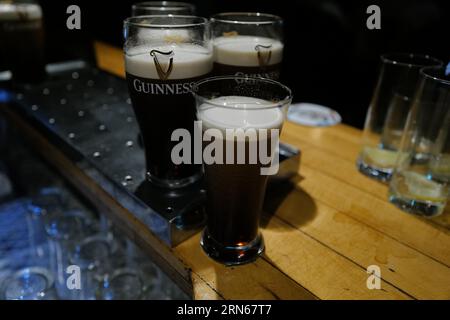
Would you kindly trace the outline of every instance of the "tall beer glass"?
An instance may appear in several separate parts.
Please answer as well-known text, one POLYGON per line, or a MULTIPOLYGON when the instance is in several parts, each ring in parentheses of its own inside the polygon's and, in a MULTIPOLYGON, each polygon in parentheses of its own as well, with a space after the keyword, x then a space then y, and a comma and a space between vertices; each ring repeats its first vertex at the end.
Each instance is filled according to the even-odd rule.
POLYGON ((201 124, 203 135, 203 157, 205 170, 207 193, 207 226, 203 233, 201 244, 206 253, 215 260, 228 265, 243 264, 254 260, 264 251, 264 243, 258 228, 268 176, 276 173, 277 158, 276 153, 280 132, 286 112, 292 98, 290 89, 274 80, 259 78, 224 76, 211 78, 200 81, 194 87, 197 109, 197 117, 201 124))
POLYGON ((214 75, 230 75, 271 78, 276 80, 279 79, 284 46, 282 41, 283 35, 283 20, 279 17, 271 14, 238 12, 239 13, 223 13, 217 14, 211 17, 211 23, 214 47, 214 75))
POLYGON ((126 77, 128 84, 130 97, 143 138, 146 157, 147 171, 147 178, 155 184, 163 187, 174 188, 186 186, 201 178, 201 164, 193 164, 194 160, 179 164, 175 164, 171 158, 171 151, 178 142, 171 139, 173 132, 177 129, 187 129, 192 137, 195 117, 195 103, 190 91, 193 84, 210 73, 212 69, 212 52, 210 43, 209 22, 205 18, 190 16, 139 16, 126 19, 124 24, 126 77))
POLYGON ((1 68, 7 68, 12 72, 14 80, 20 82, 36 82, 42 80, 45 75, 44 46, 44 33, 41 8, 38 4, 28 3, 0 3, 0 58, 1 68))
POLYGON ((196 9, 194 5, 189 3, 184 2, 170 1, 148 1, 136 3, 132 5, 132 16, 145 15, 162 15, 166 14, 177 15, 195 15, 196 9))

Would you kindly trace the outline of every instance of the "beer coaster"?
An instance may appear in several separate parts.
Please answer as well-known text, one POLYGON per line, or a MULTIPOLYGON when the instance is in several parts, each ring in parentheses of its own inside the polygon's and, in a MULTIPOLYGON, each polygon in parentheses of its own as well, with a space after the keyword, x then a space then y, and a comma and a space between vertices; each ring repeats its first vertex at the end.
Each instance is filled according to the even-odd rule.
POLYGON ((342 121, 341 115, 334 110, 324 106, 311 103, 295 103, 290 106, 288 112, 287 116, 288 120, 293 122, 299 124, 307 126, 314 126, 319 127, 336 125, 342 121))

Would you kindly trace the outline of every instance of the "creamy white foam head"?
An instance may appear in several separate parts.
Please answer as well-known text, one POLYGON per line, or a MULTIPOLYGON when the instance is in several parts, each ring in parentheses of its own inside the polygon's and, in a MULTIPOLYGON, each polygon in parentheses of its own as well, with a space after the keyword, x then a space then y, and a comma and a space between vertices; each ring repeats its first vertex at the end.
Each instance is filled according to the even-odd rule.
MULTIPOLYGON (((125 56, 125 65, 127 73, 140 77, 152 79, 159 79, 155 64, 154 59, 149 53, 153 50, 158 50, 164 52, 173 51, 173 68, 168 79, 184 79, 196 77, 204 75, 210 72, 212 68, 212 56, 211 52, 202 46, 191 44, 167 44, 159 46, 152 46, 148 45, 135 47, 128 50, 125 56)), ((156 54, 159 62, 164 69, 167 69, 168 59, 163 55, 156 54)))
POLYGON ((270 50, 260 47, 263 55, 267 55, 267 51, 271 50, 271 57, 267 64, 272 65, 282 62, 283 45, 281 41, 272 38, 252 36, 237 35, 235 36, 224 36, 215 38, 213 43, 214 45, 214 61, 221 64, 237 66, 258 67, 259 63, 256 46, 270 46, 270 50))
POLYGON ((16 4, 0 3, 0 21, 12 21, 29 20, 33 20, 42 18, 42 11, 40 6, 36 4, 16 4))
POLYGON ((270 107, 264 108, 264 106, 269 106, 274 104, 272 102, 257 98, 241 96, 225 96, 209 100, 210 103, 206 102, 199 106, 197 113, 197 118, 202 121, 203 129, 214 128, 219 129, 223 131, 227 129, 234 129, 241 128, 245 130, 250 128, 257 129, 281 129, 284 118, 282 107, 270 107))
POLYGON ((192 38, 190 30, 184 29, 168 29, 146 28, 142 28, 138 30, 138 38, 143 39, 148 42, 152 41, 154 43, 158 41, 165 43, 176 42, 180 43, 190 41, 188 40, 192 38))

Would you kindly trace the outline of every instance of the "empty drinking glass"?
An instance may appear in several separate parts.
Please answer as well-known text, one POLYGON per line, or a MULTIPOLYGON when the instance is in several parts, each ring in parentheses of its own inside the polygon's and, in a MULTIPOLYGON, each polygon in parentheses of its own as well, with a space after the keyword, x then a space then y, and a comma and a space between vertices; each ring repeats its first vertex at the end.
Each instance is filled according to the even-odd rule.
POLYGON ((93 221, 89 219, 84 211, 78 210, 71 210, 64 212, 53 212, 45 216, 45 227, 49 243, 49 249, 50 268, 55 276, 56 280, 55 286, 59 296, 63 299, 71 299, 74 293, 67 288, 66 279, 68 276, 65 269, 70 265, 69 258, 69 254, 77 242, 85 236, 93 233, 94 227, 93 221))
POLYGON ((113 268, 109 260, 117 248, 116 242, 106 235, 102 234, 97 234, 86 238, 75 245, 73 250, 70 255, 70 263, 79 267, 81 272, 81 290, 72 290, 72 299, 90 300, 95 299, 96 291, 100 283, 108 273, 111 273, 113 268))
POLYGON ((398 207, 408 212, 423 216, 430 217, 438 215, 443 212, 449 193, 450 169, 450 77, 444 68, 427 67, 421 70, 421 80, 414 98, 403 136, 396 167, 389 187, 389 200, 398 207))
POLYGON ((141 275, 139 271, 131 268, 124 268, 113 271, 112 273, 105 276, 99 286, 96 293, 96 298, 100 300, 137 300, 141 298, 144 287, 144 283, 141 275))
POLYGON ((38 267, 30 267, 19 270, 7 279, 5 281, 1 289, 0 298, 7 300, 51 300, 58 299, 54 288, 54 279, 50 271, 44 268, 38 267))
POLYGON ((50 212, 58 211, 65 207, 67 201, 65 195, 61 189, 54 187, 48 187, 42 189, 37 196, 33 197, 27 207, 27 221, 28 233, 32 255, 37 258, 42 258, 45 254, 46 235, 45 230, 45 216, 50 212))
POLYGON ((411 100, 414 94, 419 76, 420 68, 427 66, 442 66, 442 61, 426 55, 397 53, 381 55, 381 68, 377 84, 367 113, 363 135, 362 149, 357 162, 358 170, 368 176, 383 181, 389 181, 394 167, 398 149, 408 113, 411 106, 411 100))

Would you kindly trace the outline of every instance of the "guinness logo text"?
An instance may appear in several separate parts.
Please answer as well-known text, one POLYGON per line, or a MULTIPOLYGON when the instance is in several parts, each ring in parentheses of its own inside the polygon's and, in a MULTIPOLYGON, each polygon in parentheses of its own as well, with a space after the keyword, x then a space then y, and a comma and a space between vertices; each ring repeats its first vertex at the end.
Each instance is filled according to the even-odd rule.
POLYGON ((139 79, 135 78, 133 81, 133 86, 136 92, 148 94, 159 95, 175 95, 186 94, 190 93, 191 88, 195 82, 188 82, 166 83, 154 83, 143 81, 139 79))

